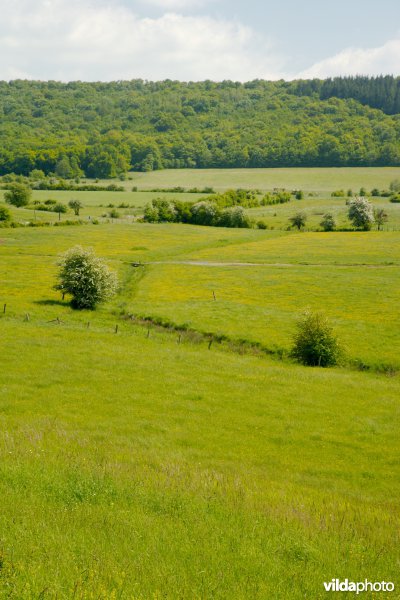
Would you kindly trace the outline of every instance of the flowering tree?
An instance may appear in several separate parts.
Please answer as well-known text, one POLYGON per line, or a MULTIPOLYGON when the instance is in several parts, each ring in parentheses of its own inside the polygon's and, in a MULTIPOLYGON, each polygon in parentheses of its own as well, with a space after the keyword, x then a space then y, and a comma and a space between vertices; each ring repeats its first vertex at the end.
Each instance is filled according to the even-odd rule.
POLYGON ((348 216, 351 221, 356 228, 367 231, 370 230, 375 220, 374 215, 373 206, 366 198, 362 197, 357 197, 349 203, 348 216))
POLYGON ((75 246, 66 252, 62 257, 59 263, 60 270, 58 274, 59 283, 54 288, 59 290, 64 294, 70 294, 72 297, 72 306, 80 309, 94 309, 97 304, 106 300, 116 293, 118 283, 116 274, 109 269, 103 260, 95 256, 92 250, 83 248, 80 246, 75 246))

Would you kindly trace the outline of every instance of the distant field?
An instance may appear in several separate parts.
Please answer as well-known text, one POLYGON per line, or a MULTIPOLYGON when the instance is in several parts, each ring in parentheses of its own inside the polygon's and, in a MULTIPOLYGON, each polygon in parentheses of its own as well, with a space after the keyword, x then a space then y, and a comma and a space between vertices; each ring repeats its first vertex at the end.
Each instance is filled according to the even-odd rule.
POLYGON ((133 180, 125 183, 124 185, 137 185, 139 189, 148 189, 156 187, 166 187, 181 186, 189 188, 211 186, 220 191, 229 188, 240 188, 270 190, 274 188, 301 189, 316 192, 330 192, 334 190, 343 188, 347 191, 351 187, 355 193, 363 186, 369 190, 375 187, 380 188, 387 188, 392 180, 400 177, 400 167, 385 167, 383 168, 293 168, 271 169, 187 169, 155 171, 147 173, 129 173, 133 180))
MULTIPOLYGON (((322 194, 315 197, 306 197, 299 201, 294 199, 287 203, 280 205, 274 205, 249 209, 248 214, 256 220, 260 219, 266 222, 269 227, 279 229, 286 228, 290 225, 289 218, 298 212, 304 212, 307 217, 306 228, 316 229, 320 227, 320 223, 324 214, 329 213, 333 215, 336 221, 337 227, 349 227, 349 222, 347 216, 348 209, 345 198, 337 198, 322 194)), ((380 198, 373 197, 368 198, 375 208, 383 208, 388 216, 388 221, 383 227, 385 230, 400 229, 400 204, 396 203, 391 203, 388 198, 380 198)))
MULTIPOLYGON (((145 207, 153 198, 161 198, 192 202, 197 202, 207 194, 189 193, 143 192, 83 192, 61 191, 33 191, 32 200, 44 201, 48 199, 53 199, 67 205, 70 199, 78 198, 83 204, 80 216, 76 217, 70 208, 66 214, 61 214, 61 220, 69 219, 75 220, 79 218, 86 221, 92 218, 103 220, 109 219, 109 212, 113 206, 118 212, 119 216, 117 220, 131 222, 133 218, 142 215, 145 207)), ((311 196, 306 190, 304 199, 298 200, 293 199, 285 204, 260 207, 248 209, 248 213, 255 221, 262 220, 272 229, 285 229, 290 225, 289 218, 299 211, 304 212, 307 216, 306 229, 313 229, 319 228, 322 216, 328 212, 334 215, 338 227, 348 227, 346 198, 340 197, 333 197, 327 192, 321 192, 311 196)), ((375 207, 384 208, 388 216, 388 222, 382 227, 386 230, 400 229, 400 204, 390 203, 388 198, 371 197, 370 200, 375 207)), ((23 221, 45 221, 54 222, 58 220, 58 215, 54 213, 21 208, 17 209, 10 207, 15 219, 23 221)), ((0 191, 0 203, 4 197, 4 191, 0 191)))
MULTIPOLYGON (((160 197, 170 199, 176 199, 194 202, 205 195, 204 194, 184 193, 177 194, 171 193, 132 192, 128 191, 124 192, 94 191, 85 192, 67 191, 34 191, 32 193, 32 202, 36 200, 43 201, 53 199, 66 205, 72 199, 78 199, 84 204, 79 217, 75 217, 74 213, 70 208, 66 214, 61 215, 61 220, 70 219, 75 220, 79 218, 85 220, 89 217, 99 219, 109 218, 107 216, 112 207, 116 207, 121 219, 129 218, 143 213, 143 209, 152 199, 160 197), (121 204, 130 205, 121 208, 121 204)), ((21 208, 17 209, 10 207, 15 218, 28 221, 34 220, 54 222, 58 220, 58 214, 51 212, 34 210, 21 208)), ((0 189, 0 202, 4 202, 4 191, 0 189)))
MULTIPOLYGON (((151 194, 89 192, 83 196, 85 226, 0 229, 0 597, 14 600, 49 599, 150 600, 321 600, 327 596, 322 583, 333 578, 394 582, 398 591, 400 465, 399 461, 400 335, 398 301, 400 294, 400 231, 322 233, 285 231, 290 210, 302 205, 315 223, 321 206, 343 215, 345 199, 330 199, 329 194, 251 211, 278 224, 274 230, 210 228, 178 224, 134 224, 129 213, 111 223, 90 224, 87 217, 107 210, 99 204, 144 203, 151 194), (131 313, 157 317, 200 330, 263 343, 267 348, 289 350, 297 319, 304 309, 322 310, 329 318, 350 359, 363 361, 364 373, 349 364, 331 369, 305 368, 286 358, 247 355, 223 346, 162 329, 142 327, 126 317, 131 313), (77 244, 93 248, 119 274, 120 288, 116 297, 95 311, 74 311, 54 288, 58 254, 77 244)), ((42 199, 53 197, 68 202, 71 192, 41 192, 42 199)), ((397 223, 399 205, 391 205, 390 223, 397 223)), ((31 211, 12 209, 16 217, 32 219, 31 211)))

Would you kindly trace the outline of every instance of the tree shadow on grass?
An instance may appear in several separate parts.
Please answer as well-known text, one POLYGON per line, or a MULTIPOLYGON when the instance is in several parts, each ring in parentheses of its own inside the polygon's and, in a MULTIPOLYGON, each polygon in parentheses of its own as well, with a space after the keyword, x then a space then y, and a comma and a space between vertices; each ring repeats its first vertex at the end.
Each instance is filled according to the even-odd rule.
POLYGON ((33 302, 36 304, 46 306, 61 306, 66 307, 71 305, 72 304, 68 301, 59 300, 51 299, 47 299, 43 300, 38 300, 33 302))

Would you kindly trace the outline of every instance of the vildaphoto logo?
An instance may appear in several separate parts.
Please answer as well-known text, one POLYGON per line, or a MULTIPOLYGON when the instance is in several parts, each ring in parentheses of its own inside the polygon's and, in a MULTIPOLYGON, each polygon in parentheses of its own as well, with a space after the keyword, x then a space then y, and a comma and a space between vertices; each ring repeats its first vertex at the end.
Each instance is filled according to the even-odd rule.
POLYGON ((324 582, 324 587, 327 592, 354 592, 357 594, 369 591, 373 591, 377 592, 386 591, 390 592, 394 591, 395 587, 393 582, 387 582, 383 581, 379 582, 371 582, 366 579, 361 582, 354 582, 347 579, 342 581, 338 579, 333 579, 328 582, 324 582))

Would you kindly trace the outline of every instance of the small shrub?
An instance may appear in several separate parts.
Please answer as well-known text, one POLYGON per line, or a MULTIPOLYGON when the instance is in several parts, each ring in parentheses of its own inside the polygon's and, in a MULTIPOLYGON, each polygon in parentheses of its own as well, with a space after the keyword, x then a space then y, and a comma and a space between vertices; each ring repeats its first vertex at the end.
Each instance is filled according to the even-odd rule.
POLYGON ((11 220, 11 214, 8 208, 4 206, 0 205, 0 222, 10 222, 11 220))
POLYGON ((325 231, 334 231, 336 227, 336 223, 333 215, 329 213, 328 213, 324 215, 322 221, 321 219, 320 225, 323 229, 325 231))
POLYGON ((374 216, 376 224, 377 224, 378 230, 381 230, 382 226, 388 221, 388 215, 384 209, 382 208, 375 208, 374 211, 374 216))
POLYGON ((315 366, 328 367, 337 364, 341 354, 341 350, 337 339, 326 318, 320 313, 306 312, 297 324, 297 331, 294 337, 294 344, 290 355, 299 362, 308 366, 315 366))
POLYGON ((307 217, 305 213, 299 212, 289 218, 292 227, 296 227, 299 230, 303 228, 304 227, 307 220, 307 217))
POLYGON ((13 205, 17 207, 22 207, 28 205, 30 200, 32 191, 31 188, 21 183, 15 183, 10 185, 9 190, 5 192, 4 197, 6 202, 13 205))
POLYGON ((389 187, 391 192, 400 192, 400 179, 395 179, 390 182, 390 186, 389 187))

